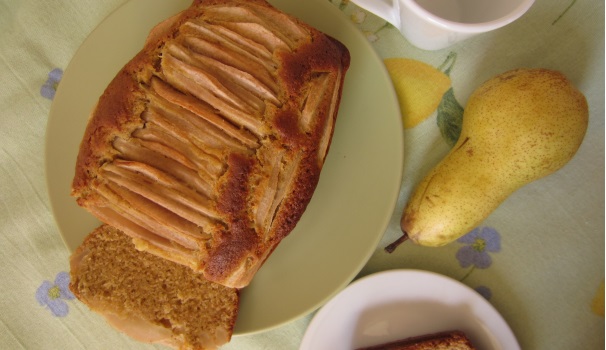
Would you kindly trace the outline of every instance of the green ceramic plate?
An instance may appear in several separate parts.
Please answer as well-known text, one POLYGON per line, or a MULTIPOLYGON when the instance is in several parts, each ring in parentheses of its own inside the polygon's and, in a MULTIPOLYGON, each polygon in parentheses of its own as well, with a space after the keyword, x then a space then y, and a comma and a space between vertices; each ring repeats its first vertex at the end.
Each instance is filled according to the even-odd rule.
MULTIPOLYGON (((397 100, 388 75, 381 61, 365 38, 339 10, 325 0, 273 0, 273 4, 340 40, 350 49, 352 59, 351 67, 346 77, 341 106, 332 144, 315 194, 297 227, 280 245, 258 273, 251 284, 242 291, 241 308, 234 335, 248 334, 267 330, 308 314, 324 304, 352 280, 372 255, 393 213, 401 182, 403 159, 403 136, 397 100)), ((119 70, 141 47, 149 31, 155 24, 187 7, 190 1, 132 0, 124 4, 100 24, 82 44, 66 70, 52 105, 46 135, 46 167, 48 188, 53 212, 64 241, 71 251, 100 223, 76 204, 69 195, 76 157, 89 114, 105 87, 119 70)))

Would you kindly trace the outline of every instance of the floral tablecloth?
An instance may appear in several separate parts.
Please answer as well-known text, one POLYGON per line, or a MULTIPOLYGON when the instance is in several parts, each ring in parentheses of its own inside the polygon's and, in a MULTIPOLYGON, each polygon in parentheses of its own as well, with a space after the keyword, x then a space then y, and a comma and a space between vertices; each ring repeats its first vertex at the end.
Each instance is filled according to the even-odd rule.
MULTIPOLYGON (((358 277, 389 269, 404 268, 428 270, 452 277, 475 289, 503 315, 524 349, 599 349, 604 345, 604 41, 604 1, 537 0, 528 13, 513 24, 440 51, 422 51, 410 45, 393 26, 345 0, 331 2, 362 31, 385 62, 398 93, 404 118, 405 161, 400 195, 390 223, 375 252, 358 277), (562 71, 586 96, 590 109, 589 128, 583 144, 572 161, 557 173, 523 187, 509 198, 477 228, 459 240, 442 248, 425 248, 405 243, 389 255, 383 248, 400 236, 399 215, 415 184, 450 148, 468 97, 479 84, 496 74, 518 67, 543 67, 562 71), (408 99, 416 91, 428 92, 408 99)), ((127 0, 33 1, 0 0, 0 152, 0 269, 3 283, 0 294, 0 349, 96 349, 155 348, 136 343, 111 329, 103 320, 77 301, 66 287, 69 282, 68 253, 51 213, 44 172, 46 124, 52 100, 71 57, 96 25, 127 0)), ((313 313, 283 326, 260 334, 235 337, 225 349, 297 349, 313 313)))

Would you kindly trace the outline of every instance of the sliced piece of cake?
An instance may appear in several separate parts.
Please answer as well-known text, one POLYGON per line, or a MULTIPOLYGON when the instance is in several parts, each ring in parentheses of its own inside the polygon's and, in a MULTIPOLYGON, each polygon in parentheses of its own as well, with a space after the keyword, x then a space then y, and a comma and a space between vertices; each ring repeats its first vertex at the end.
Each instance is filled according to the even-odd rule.
POLYGON ((471 342, 467 337, 464 332, 457 330, 448 331, 406 338, 404 339, 377 345, 356 349, 359 350, 475 350, 471 342))
POLYGON ((178 349, 214 349, 230 341, 238 312, 239 300, 239 292, 235 289, 208 281, 200 274, 183 265, 168 261, 146 252, 137 251, 130 237, 108 225, 102 225, 87 236, 82 245, 73 253, 70 261, 71 273, 70 289, 78 299, 94 311, 102 315, 112 326, 137 340, 142 342, 163 344, 178 349))

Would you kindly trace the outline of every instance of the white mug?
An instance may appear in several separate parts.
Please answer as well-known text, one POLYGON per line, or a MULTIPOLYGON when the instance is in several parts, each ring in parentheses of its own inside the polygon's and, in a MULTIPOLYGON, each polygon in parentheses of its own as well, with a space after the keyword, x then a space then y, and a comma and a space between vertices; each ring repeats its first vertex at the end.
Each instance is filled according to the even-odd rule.
POLYGON ((504 26, 514 21, 524 14, 533 4, 535 0, 351 0, 356 4, 384 19, 400 30, 410 43, 419 48, 427 50, 436 50, 445 48, 477 34, 487 32, 504 26))

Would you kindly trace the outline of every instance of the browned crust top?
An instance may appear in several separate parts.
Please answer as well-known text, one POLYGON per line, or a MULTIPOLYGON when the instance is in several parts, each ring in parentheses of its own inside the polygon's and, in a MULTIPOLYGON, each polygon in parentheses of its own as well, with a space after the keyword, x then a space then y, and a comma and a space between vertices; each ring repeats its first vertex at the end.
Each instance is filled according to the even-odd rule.
POLYGON ((418 350, 441 349, 464 350, 473 350, 475 349, 463 331, 454 330, 411 337, 395 341, 368 347, 360 348, 357 350, 418 350))
MULTIPOLYGON (((244 287, 280 241, 291 232, 307 207, 318 182, 325 155, 329 148, 346 72, 351 59, 344 45, 294 18, 278 13, 265 1, 216 0, 210 1, 199 0, 186 10, 155 27, 142 50, 115 77, 100 98, 87 127, 81 144, 72 185, 72 194, 80 204, 102 220, 118 227, 139 240, 139 247, 202 271, 208 279, 231 286, 244 287), (158 233, 154 229, 162 225, 161 230, 175 225, 149 213, 140 218, 139 208, 156 204, 155 195, 138 186, 118 185, 108 180, 108 173, 129 174, 126 182, 145 176, 179 182, 168 187, 167 192, 178 190, 183 195, 208 198, 195 205, 206 206, 208 211, 198 224, 203 235, 190 231, 191 222, 181 223, 182 233, 171 233, 151 243, 146 240, 158 233), (256 97, 257 89, 251 93, 227 80, 227 102, 214 100, 223 93, 212 75, 218 70, 233 71, 244 57, 257 67, 249 73, 239 73, 242 79, 257 84, 272 76, 276 83, 260 83, 270 97, 256 97), (240 9, 259 17, 262 24, 279 25, 288 18, 291 24, 284 24, 286 34, 276 32, 276 42, 262 44, 245 42, 246 50, 231 47, 241 39, 232 39, 233 32, 256 35, 256 23, 229 22, 241 15, 240 9), (193 156, 187 153, 200 145, 181 133, 198 127, 214 135, 214 142, 226 142, 224 147, 199 148, 193 156), (197 54, 206 48, 199 45, 198 33, 205 41, 204 45, 224 48, 227 53, 217 63, 197 54), (180 114, 184 124, 158 132, 148 126, 160 125, 180 114), (198 84, 211 84, 209 100, 193 101, 208 92, 190 84, 191 73, 198 84), (178 138, 186 138, 183 148, 166 151, 178 138), (264 45, 276 45, 273 54, 263 59, 264 45), (148 154, 169 151, 147 165, 148 154), (164 156, 173 159, 167 169, 158 168, 164 156), (118 200, 109 199, 131 190, 137 193, 118 200), (194 184, 187 180, 196 173, 204 175, 194 184), (242 52, 247 50, 260 50, 259 58, 242 52), (256 76, 260 67, 266 67, 268 74, 256 76), (129 229, 142 224, 145 228, 133 233, 129 229), (234 60, 231 68, 225 68, 225 59, 234 60), (141 196, 146 198, 137 206, 132 201, 141 196), (155 133, 147 138, 141 138, 138 133, 155 133), (116 158, 127 161, 114 166, 116 158), (159 176, 149 165, 162 170, 159 176), (208 74, 199 67, 211 67, 208 74), (238 138, 244 144, 234 146, 238 138), (201 152, 205 154, 201 160, 196 158, 201 152), (261 206, 268 214, 259 213, 261 206), (216 40, 228 40, 218 45, 216 40), (159 115, 162 122, 153 120, 159 115), (194 114, 206 120, 199 121, 194 114)), ((167 203, 160 203, 155 213, 165 212, 167 203)), ((168 195, 168 205, 183 207, 168 195)))

